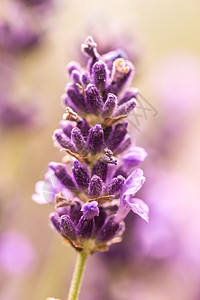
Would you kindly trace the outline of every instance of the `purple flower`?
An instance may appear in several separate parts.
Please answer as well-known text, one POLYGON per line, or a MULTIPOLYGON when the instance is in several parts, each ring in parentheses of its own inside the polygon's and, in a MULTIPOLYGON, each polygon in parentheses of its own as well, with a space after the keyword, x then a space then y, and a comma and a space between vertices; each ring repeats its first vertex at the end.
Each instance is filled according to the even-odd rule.
POLYGON ((66 197, 70 195, 70 191, 64 188, 64 187, 57 177, 56 176, 53 170, 49 170, 45 175, 45 180, 43 181, 39 181, 36 183, 35 190, 36 192, 32 197, 34 201, 40 204, 44 204, 49 203, 53 204, 55 201, 55 195, 60 193, 61 191, 65 197, 66 195, 66 197))
POLYGON ((78 251, 86 250, 90 253, 107 250, 112 243, 119 242, 125 229, 123 221, 130 209, 147 221, 148 217, 148 208, 141 200, 132 198, 141 187, 145 180, 142 172, 139 168, 131 173, 132 169, 147 157, 144 149, 137 147, 131 148, 131 139, 128 133, 128 123, 123 119, 135 108, 137 95, 136 91, 123 92, 134 75, 134 66, 124 57, 119 56, 119 52, 114 52, 100 56, 97 50, 97 44, 89 37, 82 46, 83 53, 89 57, 86 70, 74 61, 68 65, 68 72, 72 81, 66 88, 66 93, 63 98, 65 113, 60 124, 61 128, 54 131, 53 137, 59 147, 71 157, 68 161, 73 161, 73 165, 69 163, 65 164, 52 162, 48 165, 52 171, 51 176, 56 183, 54 186, 48 178, 36 185, 36 193, 32 198, 39 203, 49 202, 55 206, 55 212, 50 215, 50 224, 60 235, 78 251), (121 152, 125 152, 125 157, 121 157, 121 152))
POLYGON ((115 221, 119 223, 124 220, 124 219, 131 209, 134 213, 138 214, 142 219, 143 219, 148 222, 149 220, 148 214, 149 212, 148 206, 141 200, 136 198, 133 198, 135 194, 139 191, 145 181, 145 177, 143 175, 143 171, 140 169, 135 169, 137 170, 133 171, 125 181, 121 194, 120 205, 115 217, 115 221))
POLYGON ((93 202, 85 203, 83 206, 81 210, 82 210, 83 214, 83 216, 87 219, 91 219, 95 217, 95 216, 99 216, 99 212, 98 203, 97 201, 91 201, 93 202))
POLYGON ((147 152, 143 148, 139 147, 133 147, 132 149, 123 155, 122 161, 124 170, 129 170, 133 167, 135 167, 143 161, 144 161, 147 156, 147 152))

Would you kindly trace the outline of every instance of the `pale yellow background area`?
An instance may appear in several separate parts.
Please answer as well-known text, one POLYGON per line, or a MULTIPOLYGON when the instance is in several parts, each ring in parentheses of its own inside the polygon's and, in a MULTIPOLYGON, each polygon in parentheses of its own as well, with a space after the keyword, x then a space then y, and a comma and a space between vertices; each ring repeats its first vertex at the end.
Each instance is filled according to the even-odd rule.
MULTIPOLYGON (((3 142, 0 150, 1 184, 6 187, 5 192, 7 199, 12 200, 14 196, 20 192, 23 196, 20 204, 17 209, 17 216, 13 222, 12 227, 21 230, 29 235, 38 253, 38 260, 35 273, 29 277, 15 278, 5 280, 2 291, 7 298, 1 300, 45 300, 47 296, 63 297, 66 292, 72 272, 75 256, 74 251, 63 246, 58 236, 48 227, 48 214, 52 211, 51 207, 37 205, 31 200, 31 196, 34 191, 35 182, 42 179, 49 161, 57 161, 63 156, 54 147, 51 138, 53 130, 57 128, 63 112, 60 99, 68 79, 65 68, 66 64, 71 60, 77 59, 79 43, 89 34, 88 25, 92 26, 100 19, 105 19, 105 27, 124 25, 127 29, 140 39, 141 54, 138 64, 138 76, 134 84, 147 96, 151 99, 151 103, 159 106, 158 100, 153 99, 150 93, 150 88, 148 84, 154 66, 167 54, 176 51, 188 52, 200 58, 200 1, 196 0, 186 1, 175 0, 161 1, 142 0, 138 1, 116 0, 86 1, 77 0, 71 1, 55 0, 55 8, 44 21, 47 29, 47 33, 43 45, 37 50, 18 58, 17 64, 15 89, 11 92, 15 95, 30 96, 38 101, 41 107, 41 127, 32 133, 24 132, 13 132, 2 136, 3 142)), ((160 275, 156 274, 154 280, 147 279, 147 291, 144 291, 142 300, 191 300, 188 295, 182 292, 181 287, 172 276, 162 274, 159 282, 160 275), (168 285, 170 295, 168 296, 168 285)), ((197 119, 193 125, 192 135, 186 137, 186 149, 182 156, 177 155, 177 167, 180 173, 184 168, 182 163, 189 154, 189 150, 193 148, 193 157, 199 155, 198 133, 199 123, 197 119)), ((195 177, 199 172, 189 162, 186 168, 195 177)))

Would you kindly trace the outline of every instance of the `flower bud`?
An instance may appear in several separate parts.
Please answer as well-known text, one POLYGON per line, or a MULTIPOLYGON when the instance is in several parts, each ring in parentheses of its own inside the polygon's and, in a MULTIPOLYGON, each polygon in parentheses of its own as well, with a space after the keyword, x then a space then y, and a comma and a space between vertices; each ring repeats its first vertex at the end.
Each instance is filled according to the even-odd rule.
POLYGON ((112 216, 108 218, 106 222, 102 227, 99 232, 98 231, 97 238, 98 242, 106 242, 113 238, 118 232, 119 228, 120 228, 119 224, 114 221, 114 216, 112 216))
POLYGON ((81 67, 79 63, 73 61, 71 62, 67 65, 67 69, 70 76, 71 74, 74 70, 81 71, 81 67))
POLYGON ((63 120, 60 121, 60 126, 64 134, 70 139, 71 137, 71 132, 74 127, 71 125, 71 121, 69 124, 69 121, 63 120))
POLYGON ((84 43, 81 45, 81 49, 83 53, 87 56, 92 57, 94 59, 98 57, 100 55, 98 54, 96 49, 97 45, 91 36, 88 36, 84 43))
POLYGON ((120 175, 112 179, 111 183, 107 186, 106 191, 107 194, 112 195, 118 195, 120 192, 124 184, 125 178, 122 176, 120 175))
POLYGON ((91 178, 89 185, 88 193, 89 197, 99 197, 101 194, 103 186, 103 184, 102 180, 99 176, 95 175, 91 178))
POLYGON ((79 221, 77 228, 77 234, 80 239, 89 239, 92 235, 94 227, 94 220, 92 219, 86 219, 83 215, 79 221))
POLYGON ((103 61, 99 60, 93 65, 92 72, 92 78, 95 85, 100 92, 102 92, 105 87, 107 82, 108 72, 106 64, 103 61))
POLYGON ((81 84, 81 73, 79 71, 75 70, 73 70, 71 74, 71 78, 72 80, 76 85, 76 83, 81 84))
POLYGON ((120 106, 119 107, 116 112, 115 115, 116 116, 122 115, 126 115, 130 113, 136 106, 136 101, 135 99, 131 99, 120 106))
POLYGON ((78 161, 74 161, 74 164, 72 170, 73 174, 77 184, 78 185, 80 189, 85 190, 88 188, 89 183, 90 179, 87 167, 83 164, 78 161))
POLYGON ((107 215, 105 209, 103 207, 99 207, 99 216, 94 217, 95 223, 95 230, 96 232, 100 230, 100 229, 103 225, 106 219, 107 215))
POLYGON ((54 162, 50 162, 52 163, 49 163, 49 167, 54 171, 55 175, 60 181, 64 186, 71 190, 76 190, 76 188, 75 184, 72 179, 72 177, 68 174, 66 170, 65 165, 58 163, 54 162))
POLYGON ((127 127, 128 123, 126 122, 127 123, 122 123, 115 125, 115 126, 112 131, 108 138, 107 143, 108 148, 112 150, 113 151, 119 146, 125 136, 127 132, 127 127))
POLYGON ((103 102, 100 95, 98 90, 97 89, 93 84, 89 84, 85 90, 85 100, 87 108, 90 112, 96 115, 98 115, 101 111, 103 106, 103 102))
POLYGON ((127 150, 132 143, 132 141, 130 137, 126 137, 128 138, 124 138, 124 139, 121 143, 116 149, 114 152, 115 155, 121 154, 123 152, 127 150))
POLYGON ((94 166, 92 170, 92 176, 95 175, 99 176, 103 181, 105 181, 107 176, 107 172, 108 166, 107 168, 107 163, 106 163, 101 159, 100 158, 94 166))
POLYGON ((65 135, 61 129, 58 129, 54 131, 53 137, 58 144, 65 149, 67 149, 73 152, 76 152, 75 146, 74 145, 69 138, 65 135))
POLYGON ((80 129, 83 136, 85 138, 87 137, 89 133, 90 127, 87 121, 83 118, 80 122, 77 123, 77 127, 80 129))
POLYGON ((84 72, 82 75, 81 81, 83 86, 85 87, 89 84, 90 80, 88 72, 84 72))
POLYGON ((80 109, 81 110, 85 110, 85 102, 84 97, 80 92, 78 87, 74 85, 70 84, 69 84, 66 89, 66 92, 70 99, 71 99, 72 103, 74 103, 76 107, 80 109))
POLYGON ((64 215, 68 214, 69 210, 69 207, 67 206, 63 206, 61 207, 57 207, 56 209, 57 213, 60 217, 64 215))
POLYGON ((105 101, 103 108, 102 115, 103 118, 107 118, 111 116, 113 113, 117 105, 117 98, 114 94, 110 93, 109 93, 107 97, 106 103, 105 101))
POLYGON ((71 133, 71 138, 78 152, 80 152, 80 153, 85 155, 86 153, 87 155, 86 143, 81 133, 81 130, 77 127, 73 128, 73 129, 71 133))
POLYGON ((61 222, 60 218, 57 213, 51 213, 49 217, 51 224, 53 228, 54 229, 58 232, 60 233, 61 231, 61 222))
POLYGON ((81 204, 77 201, 75 201, 75 204, 70 207, 69 214, 70 218, 75 225, 77 225, 82 215, 81 208, 81 204))
POLYGON ((122 58, 118 58, 113 62, 112 77, 112 85, 111 85, 115 92, 116 93, 117 93, 121 92, 124 87, 129 84, 129 83, 132 79, 134 75, 135 71, 134 67, 131 62, 122 58))
POLYGON ((90 129, 87 143, 88 145, 88 150, 94 155, 102 150, 102 149, 104 142, 104 133, 102 128, 101 125, 96 125, 95 127, 90 129))
POLYGON ((68 215, 63 215, 61 218, 61 228, 62 232, 66 237, 72 239, 73 241, 76 237, 75 229, 73 223, 68 215))
POLYGON ((133 98, 135 98, 136 99, 139 92, 140 91, 136 88, 133 88, 133 89, 126 91, 121 99, 119 100, 118 105, 121 105, 130 100, 133 98))

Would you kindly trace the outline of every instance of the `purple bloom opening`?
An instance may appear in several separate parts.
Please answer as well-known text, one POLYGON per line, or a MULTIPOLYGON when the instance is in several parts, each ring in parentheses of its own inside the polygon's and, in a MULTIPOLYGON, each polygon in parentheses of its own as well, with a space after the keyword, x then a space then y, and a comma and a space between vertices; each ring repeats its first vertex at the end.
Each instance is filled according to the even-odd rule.
POLYGON ((148 212, 149 214, 148 206, 141 200, 133 198, 136 193, 140 190, 145 181, 145 177, 143 176, 143 172, 141 169, 137 169, 131 173, 125 181, 124 184, 121 195, 120 203, 119 208, 115 217, 115 222, 119 222, 123 221, 126 216, 129 212, 131 210, 135 213, 137 214, 143 219, 148 222, 149 221, 148 212))
POLYGON ((82 209, 83 214, 86 219, 91 219, 95 217, 95 216, 99 216, 99 212, 98 203, 97 201, 91 201, 93 202, 88 202, 83 205, 81 211, 82 209))

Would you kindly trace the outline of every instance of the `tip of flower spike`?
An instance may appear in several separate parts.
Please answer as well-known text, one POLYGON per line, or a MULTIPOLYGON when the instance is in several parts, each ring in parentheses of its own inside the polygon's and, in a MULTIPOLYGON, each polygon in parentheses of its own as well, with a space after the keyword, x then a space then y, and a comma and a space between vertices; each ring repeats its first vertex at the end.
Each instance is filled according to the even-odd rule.
POLYGON ((97 45, 93 39, 92 36, 88 36, 85 41, 81 46, 81 51, 88 56, 93 58, 97 58, 99 55, 96 49, 97 45))

